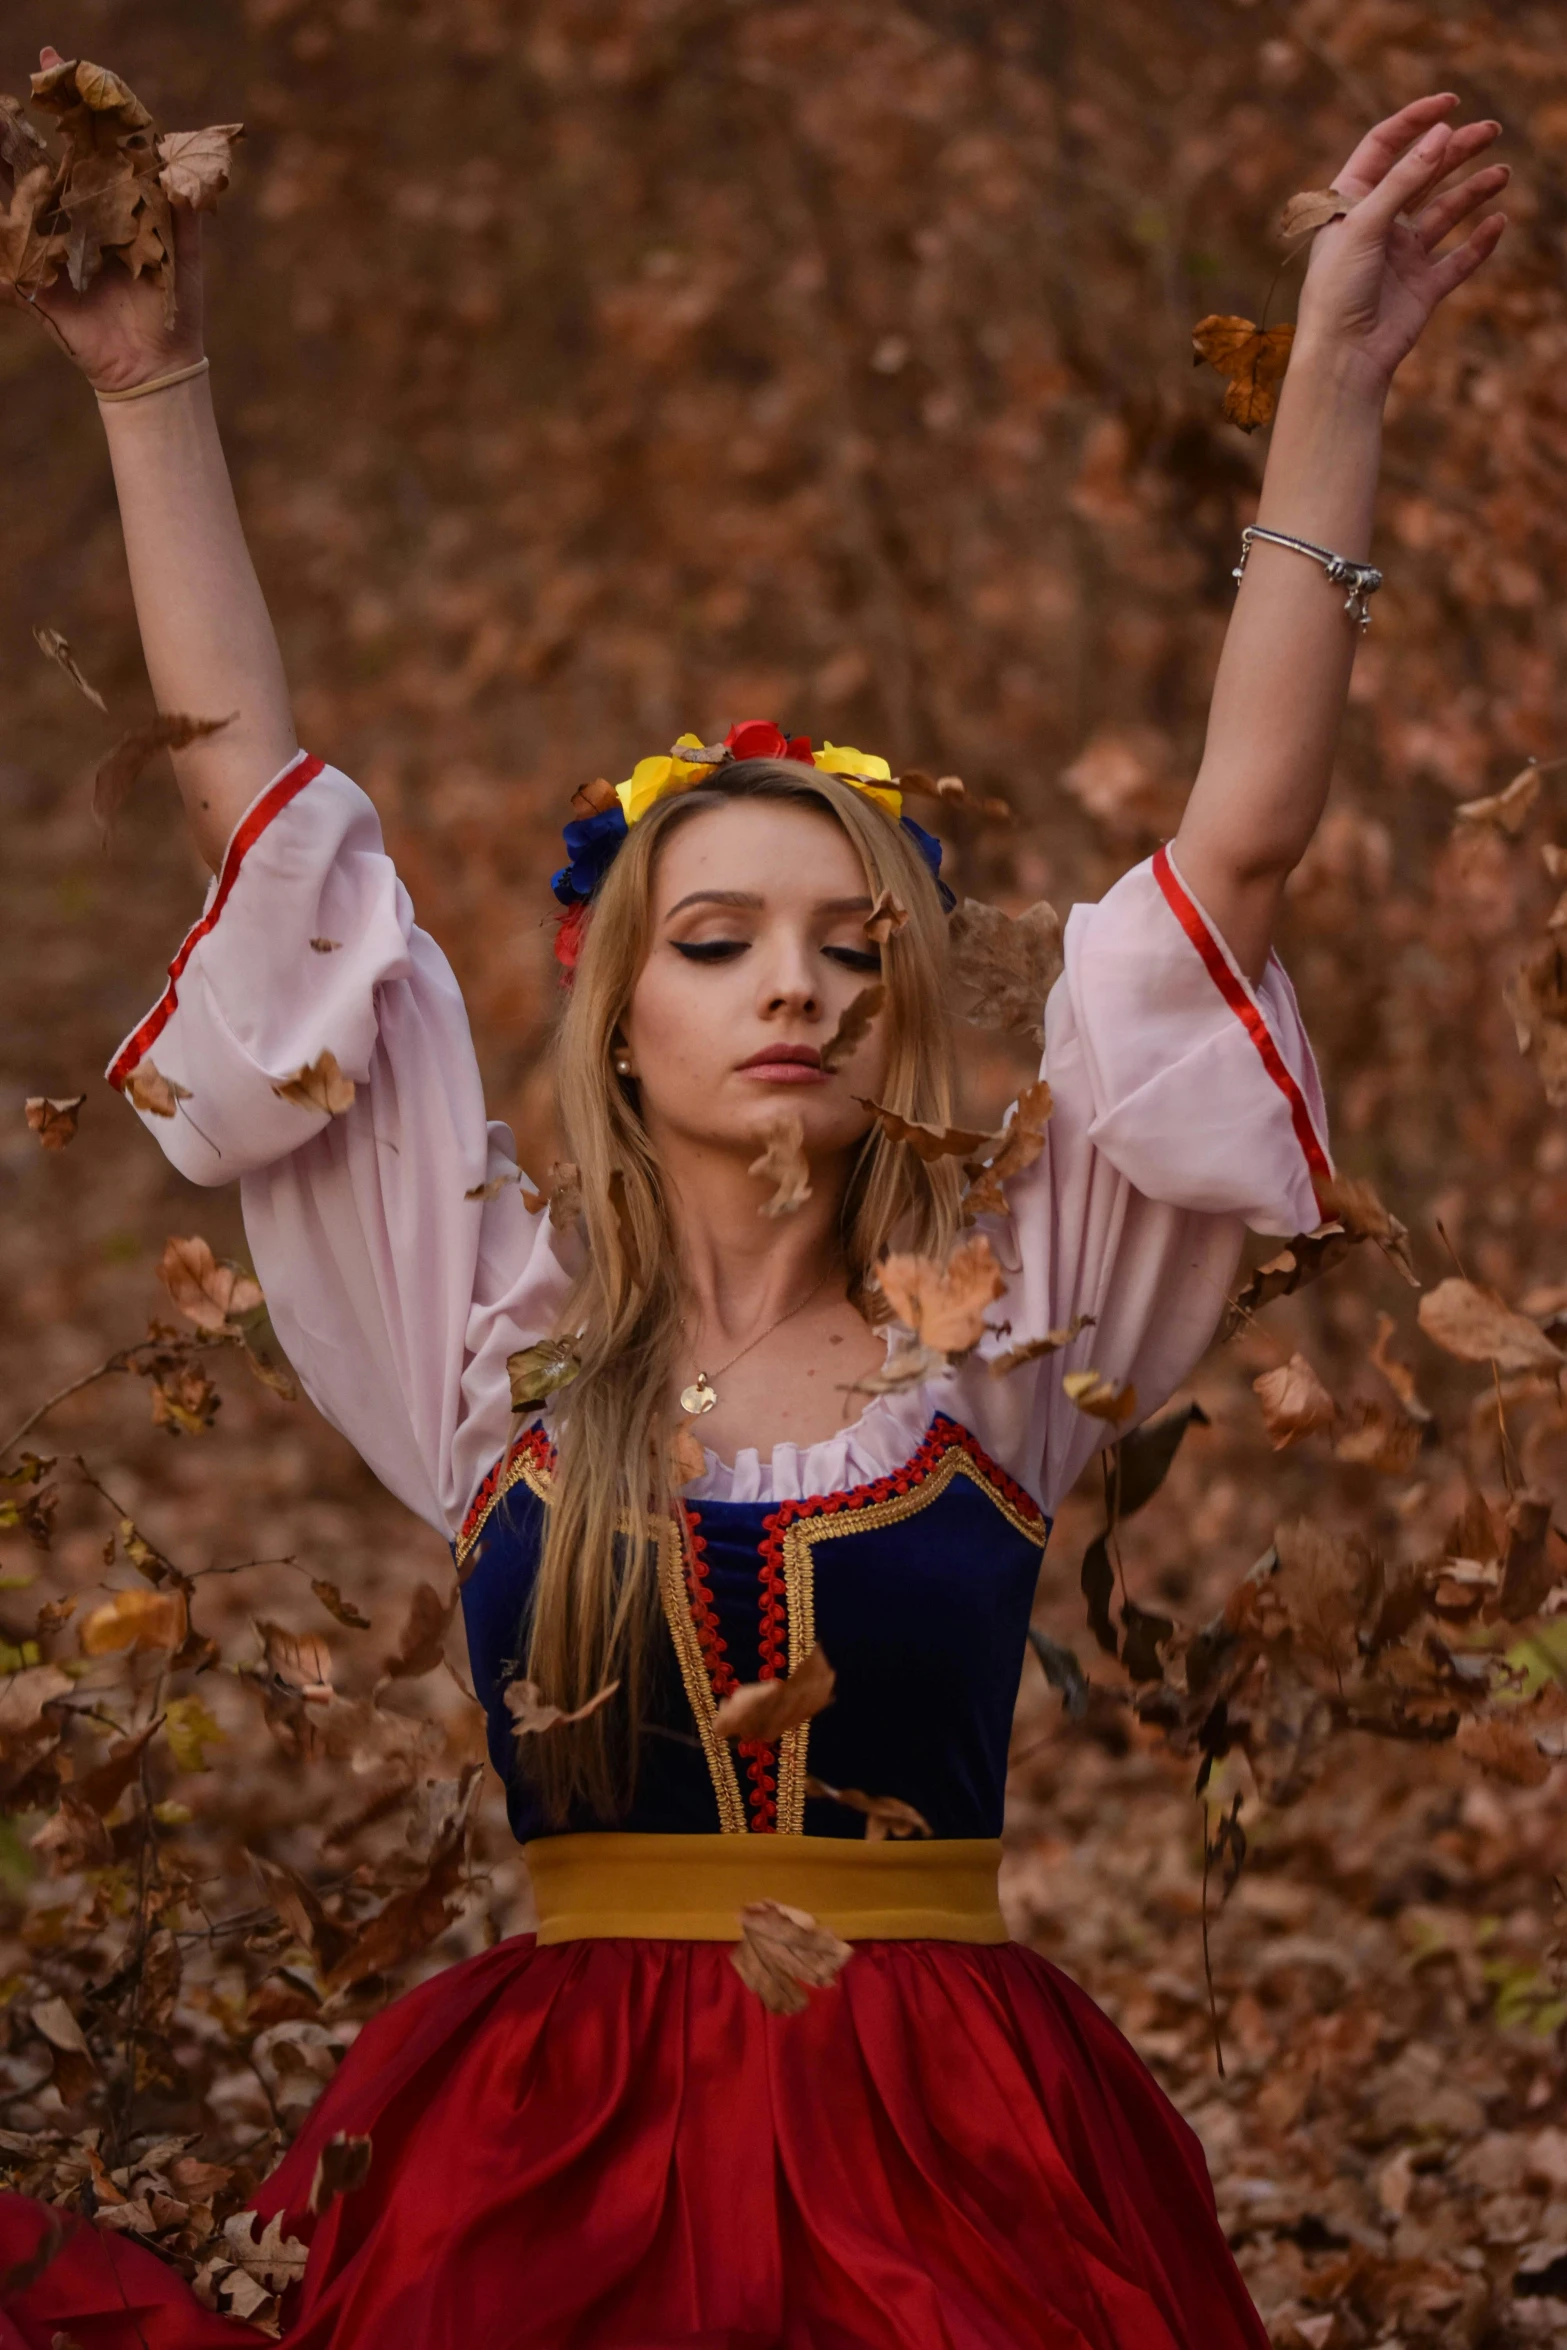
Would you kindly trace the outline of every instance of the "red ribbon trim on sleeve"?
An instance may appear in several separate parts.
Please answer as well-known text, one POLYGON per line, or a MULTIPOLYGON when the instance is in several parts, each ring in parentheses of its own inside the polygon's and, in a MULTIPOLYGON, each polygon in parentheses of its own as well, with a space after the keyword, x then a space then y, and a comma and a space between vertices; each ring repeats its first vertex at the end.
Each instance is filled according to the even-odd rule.
POLYGON ((177 983, 198 943, 213 930, 233 888, 246 855, 280 811, 322 771, 324 761, 301 751, 252 806, 229 841, 212 903, 186 935, 168 968, 168 983, 157 1003, 118 1051, 107 1072, 108 1083, 118 1089, 147 1053, 177 1008, 177 983))
POLYGON ((1288 1102, 1294 1131, 1314 1181, 1328 1182, 1332 1177, 1332 1166, 1313 1126, 1310 1112, 1299 1086, 1283 1059, 1261 1012, 1230 965, 1217 939, 1177 876, 1163 844, 1152 857, 1152 872, 1165 898, 1203 962, 1220 993, 1248 1033, 1268 1073, 1288 1102))

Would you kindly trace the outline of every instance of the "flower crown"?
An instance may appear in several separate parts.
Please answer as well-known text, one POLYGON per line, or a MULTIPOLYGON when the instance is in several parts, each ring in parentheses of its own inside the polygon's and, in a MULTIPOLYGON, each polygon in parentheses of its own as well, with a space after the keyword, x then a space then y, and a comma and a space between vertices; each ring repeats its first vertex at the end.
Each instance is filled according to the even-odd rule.
POLYGON ((772 721, 749 721, 733 726, 721 743, 706 746, 697 735, 682 734, 668 754, 640 759, 629 778, 613 788, 601 780, 575 795, 591 812, 563 827, 568 862, 552 876, 553 894, 565 910, 556 930, 555 954, 568 976, 578 960, 589 906, 630 829, 661 799, 699 785, 718 768, 746 759, 789 759, 834 775, 875 801, 912 836, 935 880, 945 906, 950 910, 953 895, 940 878, 942 844, 902 812, 902 792, 885 759, 826 742, 816 750, 807 736, 789 736, 772 721))

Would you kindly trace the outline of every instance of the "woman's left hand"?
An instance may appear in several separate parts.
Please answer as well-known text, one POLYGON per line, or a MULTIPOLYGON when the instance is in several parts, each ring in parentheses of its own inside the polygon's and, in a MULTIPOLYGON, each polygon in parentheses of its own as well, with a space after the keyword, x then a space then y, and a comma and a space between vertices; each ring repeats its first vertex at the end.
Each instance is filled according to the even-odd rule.
POLYGON ((1416 342, 1436 306, 1488 258, 1504 231, 1505 215, 1490 213, 1453 250, 1437 257, 1444 239, 1504 188, 1511 173, 1506 165, 1491 165, 1434 192, 1500 136, 1501 124, 1487 120, 1454 128, 1440 119, 1460 103, 1451 93, 1419 98, 1369 131, 1333 183, 1352 209, 1316 232, 1299 305, 1298 340, 1324 356, 1331 352, 1363 367, 1371 380, 1384 386, 1416 342))

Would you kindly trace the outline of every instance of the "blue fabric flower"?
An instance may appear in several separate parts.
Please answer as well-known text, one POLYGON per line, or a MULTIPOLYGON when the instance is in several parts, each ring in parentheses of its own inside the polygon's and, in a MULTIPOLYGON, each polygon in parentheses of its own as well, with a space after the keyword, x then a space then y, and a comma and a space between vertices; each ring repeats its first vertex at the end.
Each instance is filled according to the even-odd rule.
POLYGON ((624 813, 618 805, 588 817, 568 823, 562 831, 569 862, 552 875, 551 886, 556 899, 565 906, 591 899, 625 839, 628 829, 624 813))
POLYGON ((903 815, 900 820, 903 828, 913 839, 934 879, 945 911, 950 912, 956 903, 955 894, 941 878, 940 871, 943 854, 942 844, 935 836, 926 831, 909 816, 903 815))

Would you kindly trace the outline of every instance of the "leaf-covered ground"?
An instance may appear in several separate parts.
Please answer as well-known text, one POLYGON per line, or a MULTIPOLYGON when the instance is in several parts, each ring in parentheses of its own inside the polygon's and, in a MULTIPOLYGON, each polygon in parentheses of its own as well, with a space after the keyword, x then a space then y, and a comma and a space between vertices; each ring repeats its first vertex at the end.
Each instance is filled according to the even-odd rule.
MULTIPOLYGON (((1279 2345, 1527 2344, 1567 2330, 1567 2115, 1563 2115, 1559 1565, 1567 1432, 1545 1352, 1490 1370, 1429 1336, 1420 1309, 1449 1280, 1492 1288, 1541 1335, 1567 1301, 1557 860, 1567 821, 1562 661, 1567 58, 1554 9, 1423 0, 979 0, 260 0, 218 13, 173 0, 13 0, 0 41, 0 86, 20 95, 41 40, 108 62, 168 126, 248 125, 212 240, 214 389, 309 743, 372 791, 415 899, 467 988, 494 1112, 513 1119, 535 1178, 555 1159, 545 1052, 553 1004, 544 877, 571 790, 675 739, 763 713, 1008 801, 1015 826, 951 801, 936 813, 961 893, 1011 910, 1094 895, 1170 827, 1192 765, 1261 453, 1190 356, 1199 318, 1288 319, 1273 222, 1292 192, 1325 186, 1365 120, 1425 88, 1450 88, 1506 124, 1513 224, 1496 265, 1451 305, 1395 390, 1378 556, 1388 576, 1358 667, 1335 804, 1292 895, 1283 947, 1323 1059, 1341 1162, 1407 1224, 1419 1295, 1374 1240, 1250 1318, 1193 1381, 1206 1415, 1097 1575, 1098 1478, 1062 1513, 1041 1589, 1039 1627, 1095 1684, 1074 1715, 1030 1661, 1020 1703, 1007 1891, 1016 1923, 1116 2015, 1203 2135, 1225 2220, 1279 2345), (1086 1627, 1084 1553, 1096 1611, 1141 1682, 1086 1627), (1244 1670, 1216 1723, 1202 1674, 1244 1670)), ((153 993, 201 886, 156 766, 131 788, 103 848, 92 778, 116 738, 150 718, 93 402, 24 322, 0 313, 6 559, 0 578, 0 1436, 157 1319, 167 1332, 24 1440, 55 1468, 0 1491, 0 1782, 4 1788, 0 2144, 20 2175, 162 2243, 230 2304, 266 2311, 288 2258, 221 2232, 370 2009, 417 1973, 527 1922, 527 1893, 475 1735, 445 1551, 218 1331, 206 1347, 155 1270, 172 1235, 242 1258, 236 1201, 181 1186, 95 1074, 153 993), (57 630, 109 707, 100 717, 33 637, 57 630)), ((1027 1051, 966 1030, 976 1132, 1028 1075, 1027 1051)))

